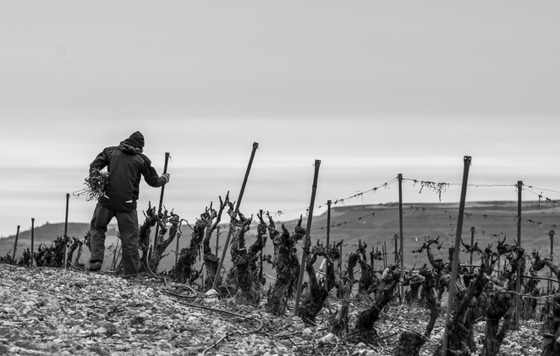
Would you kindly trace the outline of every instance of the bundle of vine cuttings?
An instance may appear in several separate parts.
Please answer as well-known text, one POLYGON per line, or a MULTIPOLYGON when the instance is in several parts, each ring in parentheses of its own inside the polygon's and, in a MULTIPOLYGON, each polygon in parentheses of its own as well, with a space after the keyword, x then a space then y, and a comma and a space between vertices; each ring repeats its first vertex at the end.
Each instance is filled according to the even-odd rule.
POLYGON ((75 193, 76 196, 85 196, 86 201, 97 200, 105 195, 106 189, 109 181, 109 177, 107 173, 98 171, 92 171, 90 175, 84 178, 84 182, 85 188, 75 193))

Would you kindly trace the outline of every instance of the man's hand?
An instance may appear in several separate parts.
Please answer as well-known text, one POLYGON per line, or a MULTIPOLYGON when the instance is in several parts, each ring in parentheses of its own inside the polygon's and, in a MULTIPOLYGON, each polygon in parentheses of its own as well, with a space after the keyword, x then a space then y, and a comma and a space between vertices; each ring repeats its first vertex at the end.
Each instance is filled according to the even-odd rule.
POLYGON ((167 184, 170 180, 170 174, 168 173, 163 174, 161 177, 164 181, 164 184, 167 184))

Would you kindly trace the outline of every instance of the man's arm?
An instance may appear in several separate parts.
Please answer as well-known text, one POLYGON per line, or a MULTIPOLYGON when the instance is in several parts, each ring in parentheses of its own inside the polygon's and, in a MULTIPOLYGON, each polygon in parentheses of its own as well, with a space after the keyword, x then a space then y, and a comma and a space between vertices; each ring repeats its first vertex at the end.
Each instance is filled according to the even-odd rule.
POLYGON ((152 167, 151 162, 147 157, 143 156, 144 160, 144 165, 142 173, 147 184, 153 187, 160 187, 166 184, 169 180, 169 174, 165 174, 161 176, 158 175, 156 170, 152 167))
POLYGON ((92 163, 90 165, 90 173, 94 172, 95 171, 100 171, 104 168, 109 164, 109 157, 107 153, 107 149, 105 149, 100 153, 99 153, 92 163))

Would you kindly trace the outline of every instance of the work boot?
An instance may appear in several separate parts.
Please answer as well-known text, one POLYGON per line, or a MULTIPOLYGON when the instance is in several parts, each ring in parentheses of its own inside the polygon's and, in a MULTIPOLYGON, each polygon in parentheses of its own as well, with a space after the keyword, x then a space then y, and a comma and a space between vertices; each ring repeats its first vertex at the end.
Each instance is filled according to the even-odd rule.
POLYGON ((103 263, 100 261, 90 261, 88 268, 88 271, 93 272, 97 272, 101 270, 103 263))

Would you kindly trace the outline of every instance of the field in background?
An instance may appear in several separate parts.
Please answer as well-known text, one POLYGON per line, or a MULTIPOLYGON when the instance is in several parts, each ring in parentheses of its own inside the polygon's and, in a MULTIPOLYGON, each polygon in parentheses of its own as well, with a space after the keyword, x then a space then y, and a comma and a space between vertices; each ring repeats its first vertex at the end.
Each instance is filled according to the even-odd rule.
MULTIPOLYGON (((387 242, 388 260, 393 262, 393 237, 398 231, 398 211, 396 203, 381 205, 358 205, 332 208, 331 241, 344 241, 343 250, 345 255, 356 248, 359 240, 366 241, 369 248, 382 246, 383 242, 387 242)), ((454 240, 458 210, 458 204, 445 204, 423 203, 423 204, 404 204, 404 233, 405 265, 420 267, 426 261, 424 254, 419 256, 410 252, 419 247, 426 236, 439 236, 444 246, 438 253, 444 256, 454 240)), ((467 204, 463 234, 465 241, 470 241, 470 229, 473 225, 476 230, 475 238, 482 248, 490 243, 495 243, 500 235, 504 233, 508 240, 513 242, 516 238, 516 204, 512 202, 475 202, 467 204)), ((560 225, 560 207, 549 203, 540 207, 534 202, 528 202, 523 205, 523 224, 522 231, 523 247, 529 251, 537 250, 548 256, 549 246, 548 232, 560 225)), ((63 232, 63 225, 58 223, 44 225, 37 228, 35 233, 36 245, 52 241, 63 232)), ((317 239, 326 241, 326 213, 313 219, 312 238, 313 244, 317 239)), ((116 246, 118 239, 114 225, 110 226, 106 239, 107 253, 105 268, 111 263, 113 251, 111 246, 116 246)), ((83 223, 70 223, 68 235, 82 238, 87 232, 89 224, 83 223)), ((174 261, 175 241, 168 249, 169 255, 162 261, 161 270, 170 269, 174 261)), ((30 235, 28 230, 20 235, 17 255, 21 255, 22 250, 30 245, 30 235)), ((0 254, 4 255, 13 249, 13 237, 0 239, 0 254)), ((185 227, 183 237, 180 241, 180 248, 185 247, 190 241, 190 230, 185 227)), ((227 234, 227 225, 223 225, 221 231, 220 247, 227 234)), ((248 245, 253 242, 255 229, 252 229, 247 238, 248 245)), ((269 241, 265 250, 266 255, 272 253, 272 245, 269 241)), ((81 261, 87 261, 89 254, 86 247, 81 261)), ((296 222, 288 221, 286 224, 291 230, 296 222)), ((559 260, 560 251, 560 247, 555 254, 555 260, 559 260)), ((210 244, 214 250, 215 237, 210 244)), ((462 260, 467 260, 464 254, 462 260)))

